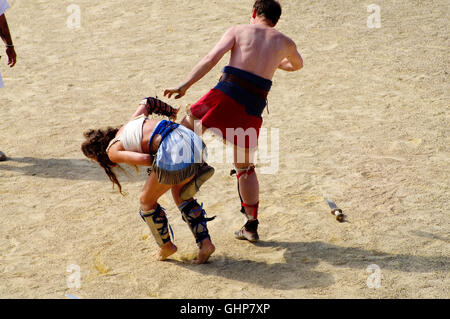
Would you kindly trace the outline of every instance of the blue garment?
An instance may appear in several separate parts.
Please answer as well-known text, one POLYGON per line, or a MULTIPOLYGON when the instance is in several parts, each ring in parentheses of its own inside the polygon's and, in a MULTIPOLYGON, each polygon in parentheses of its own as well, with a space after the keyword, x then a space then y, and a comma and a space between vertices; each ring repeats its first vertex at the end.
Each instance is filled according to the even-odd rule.
MULTIPOLYGON (((220 81, 214 88, 223 92, 245 107, 247 114, 255 116, 261 116, 266 105, 267 105, 267 101, 263 98, 250 93, 236 83, 225 81, 220 81)), ((239 69, 231 66, 225 66, 222 72, 236 76, 264 90, 269 91, 272 85, 272 81, 259 76, 244 70, 239 69)))
POLYGON ((164 120, 159 122, 155 129, 149 142, 149 146, 155 134, 161 134, 161 142, 155 157, 153 164, 153 170, 158 176, 159 182, 165 184, 177 184, 198 172, 198 170, 206 158, 206 147, 200 137, 190 130, 185 127, 170 121, 164 120))
POLYGON ((161 142, 163 141, 166 136, 179 126, 179 124, 167 120, 163 120, 159 122, 158 122, 149 140, 149 151, 151 148, 151 144, 154 137, 157 134, 161 135, 161 142))

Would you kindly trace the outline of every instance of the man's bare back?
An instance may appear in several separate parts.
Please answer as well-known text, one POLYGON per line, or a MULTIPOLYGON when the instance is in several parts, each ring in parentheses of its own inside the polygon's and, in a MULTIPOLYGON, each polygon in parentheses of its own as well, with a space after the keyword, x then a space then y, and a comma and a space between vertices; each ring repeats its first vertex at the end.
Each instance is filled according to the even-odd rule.
POLYGON ((294 42, 289 38, 273 28, 262 24, 248 24, 246 25, 237 25, 229 30, 230 36, 234 36, 234 45, 231 51, 231 55, 229 65, 255 74, 270 80, 279 66, 282 60, 296 54, 296 47, 294 42))
POLYGON ((178 88, 166 89, 163 96, 171 97, 174 93, 176 99, 181 98, 192 85, 198 81, 212 69, 229 50, 231 54, 229 65, 255 74, 261 77, 271 80, 277 68, 287 71, 297 71, 303 67, 303 61, 301 56, 297 49, 295 42, 280 32, 274 29, 274 25, 264 17, 257 15, 254 9, 249 25, 238 25, 231 28, 226 31, 220 40, 210 52, 194 67, 185 80, 178 88))

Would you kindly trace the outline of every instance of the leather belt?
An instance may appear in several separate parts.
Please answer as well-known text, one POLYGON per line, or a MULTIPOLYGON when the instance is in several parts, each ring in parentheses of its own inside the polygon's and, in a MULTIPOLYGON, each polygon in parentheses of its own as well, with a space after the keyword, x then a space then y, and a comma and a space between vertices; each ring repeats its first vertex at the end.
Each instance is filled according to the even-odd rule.
POLYGON ((152 140, 151 145, 151 147, 149 151, 149 154, 155 156, 157 152, 161 143, 161 135, 157 134, 156 133, 152 140))
POLYGON ((227 73, 223 73, 223 74, 219 80, 220 81, 224 81, 231 82, 237 84, 247 91, 247 92, 260 97, 266 100, 269 92, 261 88, 254 85, 248 81, 244 80, 243 79, 232 74, 227 73))

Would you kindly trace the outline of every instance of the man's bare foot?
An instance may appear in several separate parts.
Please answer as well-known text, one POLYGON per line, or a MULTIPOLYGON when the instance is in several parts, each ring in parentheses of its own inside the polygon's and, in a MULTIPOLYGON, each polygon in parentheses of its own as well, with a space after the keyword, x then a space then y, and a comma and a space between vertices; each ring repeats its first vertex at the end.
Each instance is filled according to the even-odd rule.
POLYGON ((215 246, 214 246, 209 238, 205 238, 201 243, 201 247, 199 250, 197 258, 193 261, 196 264, 202 264, 206 262, 209 258, 211 254, 215 251, 215 246))
POLYGON ((173 254, 177 251, 177 247, 171 242, 168 242, 163 245, 160 248, 156 256, 157 258, 157 260, 162 261, 166 260, 169 256, 173 254))

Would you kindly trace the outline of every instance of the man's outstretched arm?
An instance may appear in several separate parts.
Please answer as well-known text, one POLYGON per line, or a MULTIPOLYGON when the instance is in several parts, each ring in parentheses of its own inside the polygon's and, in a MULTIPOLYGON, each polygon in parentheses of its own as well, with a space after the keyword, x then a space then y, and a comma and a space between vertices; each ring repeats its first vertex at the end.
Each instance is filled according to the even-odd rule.
POLYGON ((9 64, 11 68, 12 67, 16 64, 16 54, 10 33, 5 14, 1 14, 3 15, 0 15, 0 36, 6 46, 6 53, 8 57, 8 66, 9 64))
POLYGON ((303 60, 294 42, 291 42, 289 48, 289 52, 286 58, 283 59, 278 67, 278 68, 283 70, 293 72, 291 71, 296 71, 302 68, 303 66, 303 60))
POLYGON ((211 51, 194 67, 185 80, 178 88, 170 89, 166 89, 164 92, 164 96, 168 95, 169 99, 173 94, 176 94, 175 99, 181 98, 192 85, 198 81, 203 77, 218 63, 225 53, 232 49, 235 43, 234 28, 231 28, 225 32, 221 39, 211 51))

